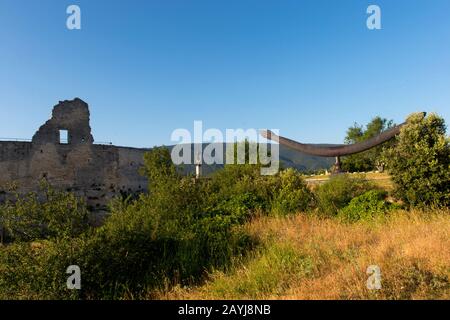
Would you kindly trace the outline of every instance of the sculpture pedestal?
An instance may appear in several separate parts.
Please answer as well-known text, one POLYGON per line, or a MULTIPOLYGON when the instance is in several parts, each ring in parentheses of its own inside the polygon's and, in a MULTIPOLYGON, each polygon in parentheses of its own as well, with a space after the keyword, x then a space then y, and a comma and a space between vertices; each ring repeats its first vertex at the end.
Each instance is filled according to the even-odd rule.
POLYGON ((335 164, 333 169, 332 174, 338 174, 342 173, 341 166, 340 156, 336 156, 335 159, 336 159, 335 164))

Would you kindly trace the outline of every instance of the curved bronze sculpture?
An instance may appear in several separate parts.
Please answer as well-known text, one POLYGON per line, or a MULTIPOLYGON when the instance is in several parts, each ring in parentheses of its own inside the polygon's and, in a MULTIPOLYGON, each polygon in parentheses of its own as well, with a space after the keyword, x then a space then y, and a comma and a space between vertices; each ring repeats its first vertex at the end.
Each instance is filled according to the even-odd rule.
MULTIPOLYGON (((340 172, 340 157, 365 151, 379 145, 391 139, 400 132, 401 127, 405 125, 407 122, 401 124, 389 129, 370 139, 354 144, 344 144, 328 146, 313 144, 305 144, 277 135, 269 130, 261 130, 260 134, 266 139, 278 142, 283 145, 297 151, 312 155, 326 157, 336 157, 335 172, 340 172)), ((422 116, 425 117, 426 113, 422 111, 422 116)))

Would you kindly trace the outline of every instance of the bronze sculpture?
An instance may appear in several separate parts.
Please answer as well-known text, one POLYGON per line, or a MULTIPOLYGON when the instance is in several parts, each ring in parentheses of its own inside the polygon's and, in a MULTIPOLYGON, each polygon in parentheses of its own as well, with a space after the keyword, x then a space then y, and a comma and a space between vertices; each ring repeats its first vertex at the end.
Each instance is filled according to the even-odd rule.
MULTIPOLYGON (((328 146, 313 144, 305 144, 277 135, 269 130, 261 130, 260 134, 265 138, 279 143, 291 149, 312 155, 326 157, 335 157, 336 161, 334 171, 336 173, 340 172, 340 157, 362 152, 384 143, 388 141, 400 133, 400 129, 408 122, 406 121, 401 124, 389 129, 370 139, 354 144, 344 144, 328 146)), ((425 117, 426 113, 422 111, 422 116, 425 117)))

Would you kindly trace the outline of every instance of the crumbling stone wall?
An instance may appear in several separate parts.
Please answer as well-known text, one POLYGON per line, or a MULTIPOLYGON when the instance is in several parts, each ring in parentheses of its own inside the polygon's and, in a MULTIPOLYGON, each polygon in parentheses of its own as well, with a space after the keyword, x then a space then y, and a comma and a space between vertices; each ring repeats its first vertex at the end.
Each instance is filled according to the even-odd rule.
POLYGON ((78 195, 85 198, 89 206, 99 209, 104 208, 110 199, 116 195, 142 192, 147 189, 147 179, 139 174, 139 169, 143 164, 143 154, 149 149, 142 149, 94 144, 94 140, 89 123, 89 109, 86 103, 78 98, 74 100, 61 102, 53 108, 52 116, 35 134, 31 142, 0 141, 0 202, 12 196, 8 189, 8 185, 15 184, 18 188, 19 194, 38 190, 40 181, 45 178, 55 188, 74 192, 78 195), (67 130, 68 136, 68 142, 60 143, 60 130, 67 130))

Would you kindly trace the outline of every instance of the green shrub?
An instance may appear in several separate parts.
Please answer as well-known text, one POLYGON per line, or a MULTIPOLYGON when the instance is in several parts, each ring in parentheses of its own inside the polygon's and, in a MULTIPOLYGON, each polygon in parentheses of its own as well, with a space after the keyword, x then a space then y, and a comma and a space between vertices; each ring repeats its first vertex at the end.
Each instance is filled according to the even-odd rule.
POLYGON ((0 222, 3 226, 7 240, 12 241, 31 241, 39 239, 48 239, 67 236, 72 237, 80 234, 89 228, 88 221, 89 213, 83 200, 79 199, 72 193, 58 191, 46 184, 42 184, 40 188, 45 198, 41 199, 36 193, 30 193, 23 196, 16 194, 16 201, 9 201, 4 204, 0 205, 0 222))
POLYGON ((260 166, 256 165, 226 165, 223 169, 216 172, 203 185, 203 192, 207 205, 211 208, 224 201, 228 201, 233 199, 234 202, 244 201, 244 205, 251 211, 255 211, 260 210, 269 211, 271 206, 271 201, 282 185, 278 176, 262 176, 260 173, 260 166))
POLYGON ((308 188, 301 175, 294 169, 290 168, 280 173, 279 178, 282 187, 277 191, 271 204, 273 213, 282 215, 285 214, 294 213, 302 211, 306 211, 311 208, 313 201, 313 195, 308 188))
POLYGON ((202 278, 206 271, 215 269, 222 270, 228 266, 233 256, 242 254, 253 244, 252 240, 230 216, 217 215, 212 217, 208 216, 192 215, 186 212, 162 212, 154 208, 152 202, 146 195, 134 202, 121 212, 114 212, 102 227, 75 239, 66 238, 55 241, 47 241, 39 243, 18 243, 0 249, 0 298, 15 299, 70 299, 74 298, 91 299, 115 299, 127 296, 137 297, 146 290, 161 287, 169 283, 185 283, 190 284, 202 278), (67 290, 66 285, 67 275, 65 271, 69 265, 78 265, 81 270, 81 290, 67 290))
POLYGON ((340 210, 339 209, 338 217, 344 221, 353 222, 360 220, 365 220, 384 214, 390 210, 396 207, 385 201, 388 192, 380 190, 371 190, 357 197, 353 198, 347 206, 340 210))
POLYGON ((67 290, 67 276, 66 271, 68 266, 76 264, 79 260, 75 254, 83 251, 83 240, 75 238, 73 239, 64 238, 50 241, 44 241, 32 243, 20 242, 11 244, 4 247, 0 248, 0 300, 9 299, 73 299, 79 297, 79 290, 67 290))
POLYGON ((328 181, 318 187, 315 192, 317 204, 320 212, 326 215, 337 215, 338 211, 348 205, 352 199, 368 191, 376 188, 374 184, 364 179, 364 176, 360 175, 356 176, 351 176, 347 174, 340 174, 331 177, 328 181))
POLYGON ((267 213, 271 211, 276 214, 286 214, 309 210, 312 206, 314 197, 301 176, 296 170, 292 169, 285 170, 276 175, 270 176, 261 176, 259 167, 254 165, 227 165, 224 169, 219 171, 212 175, 210 180, 205 183, 204 195, 209 209, 206 211, 216 212, 218 211, 229 214, 234 213, 242 217, 246 216, 248 218, 252 212, 258 211, 267 213))
POLYGON ((409 117, 406 125, 402 127, 400 134, 396 138, 395 147, 388 149, 384 153, 384 160, 390 173, 395 186, 395 195, 405 202, 408 206, 423 208, 428 206, 443 207, 450 207, 450 141, 446 134, 446 128, 444 119, 435 114, 431 114, 425 117, 421 114, 414 114, 409 117))

